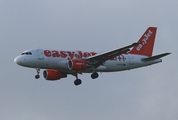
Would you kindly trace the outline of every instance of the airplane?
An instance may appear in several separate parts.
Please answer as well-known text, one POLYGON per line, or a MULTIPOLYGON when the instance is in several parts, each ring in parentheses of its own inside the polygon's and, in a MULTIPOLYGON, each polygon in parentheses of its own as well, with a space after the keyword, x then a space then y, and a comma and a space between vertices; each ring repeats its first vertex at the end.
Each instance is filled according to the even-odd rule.
POLYGON ((36 79, 40 79, 40 69, 45 69, 43 72, 43 77, 47 80, 51 81, 60 80, 61 78, 65 78, 69 75, 72 75, 76 77, 75 81, 74 79, 74 84, 77 86, 81 84, 82 83, 81 79, 78 78, 78 74, 87 73, 91 73, 91 78, 94 79, 98 78, 99 75, 98 72, 112 72, 128 70, 146 66, 162 62, 161 58, 170 54, 172 53, 165 53, 153 56, 152 55, 155 39, 156 35, 157 27, 149 27, 144 33, 138 41, 134 43, 124 47, 119 48, 105 52, 86 52, 79 50, 70 51, 68 50, 44 49, 30 49, 25 51, 20 55, 15 58, 14 61, 17 64, 24 67, 35 68, 37 72, 36 79))

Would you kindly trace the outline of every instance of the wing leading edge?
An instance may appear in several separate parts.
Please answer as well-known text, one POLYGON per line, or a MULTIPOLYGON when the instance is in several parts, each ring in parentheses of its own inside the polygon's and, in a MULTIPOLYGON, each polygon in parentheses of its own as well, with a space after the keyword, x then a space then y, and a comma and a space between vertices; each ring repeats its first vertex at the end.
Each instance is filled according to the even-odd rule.
POLYGON ((86 59, 87 63, 91 65, 95 65, 95 67, 97 67, 102 63, 110 59, 111 58, 118 56, 127 52, 130 51, 130 47, 131 48, 138 45, 139 44, 141 43, 134 43, 133 44, 117 49, 116 49, 106 52, 98 54, 97 54, 94 56, 89 57, 86 59))

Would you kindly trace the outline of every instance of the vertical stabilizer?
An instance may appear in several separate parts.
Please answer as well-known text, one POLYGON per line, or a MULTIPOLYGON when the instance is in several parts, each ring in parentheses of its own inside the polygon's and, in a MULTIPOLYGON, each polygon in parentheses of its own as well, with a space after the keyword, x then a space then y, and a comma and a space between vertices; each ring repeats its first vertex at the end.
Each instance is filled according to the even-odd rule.
POLYGON ((139 40, 138 42, 140 43, 140 44, 134 47, 129 53, 130 54, 135 54, 148 56, 152 56, 152 55, 154 44, 156 33, 157 28, 155 27, 149 27, 142 36, 139 40))

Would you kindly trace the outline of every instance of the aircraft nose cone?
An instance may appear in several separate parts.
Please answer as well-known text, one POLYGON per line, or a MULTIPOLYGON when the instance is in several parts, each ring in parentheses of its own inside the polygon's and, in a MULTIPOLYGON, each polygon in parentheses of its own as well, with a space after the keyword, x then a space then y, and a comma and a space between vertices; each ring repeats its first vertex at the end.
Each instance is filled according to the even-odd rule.
POLYGON ((22 61, 19 56, 15 58, 14 61, 16 64, 20 65, 22 61))

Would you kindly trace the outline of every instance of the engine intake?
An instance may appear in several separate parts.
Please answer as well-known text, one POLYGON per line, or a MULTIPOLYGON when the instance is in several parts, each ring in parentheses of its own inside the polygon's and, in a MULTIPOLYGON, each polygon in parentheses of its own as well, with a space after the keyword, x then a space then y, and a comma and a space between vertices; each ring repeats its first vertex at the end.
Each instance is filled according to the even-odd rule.
POLYGON ((87 68, 87 62, 84 60, 69 60, 68 65, 69 70, 83 70, 87 68))

